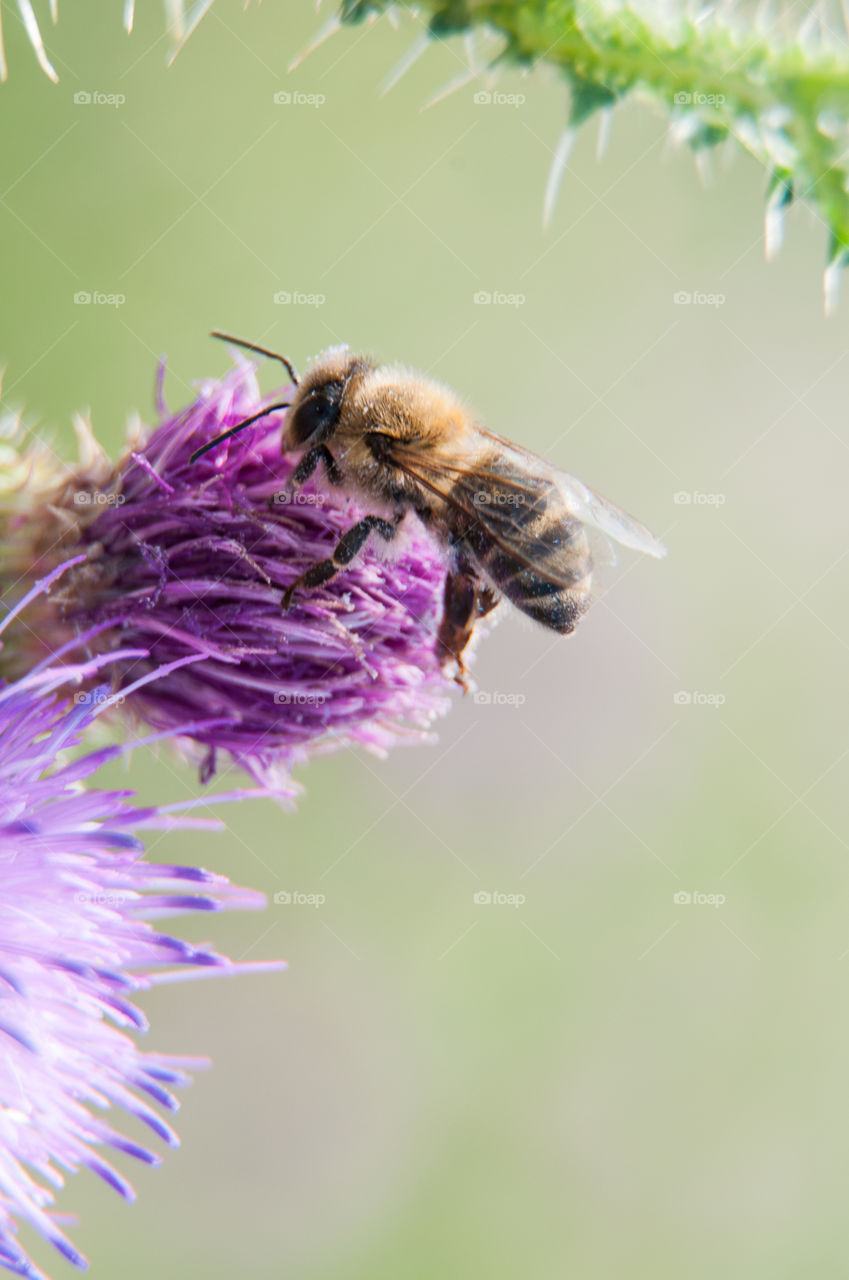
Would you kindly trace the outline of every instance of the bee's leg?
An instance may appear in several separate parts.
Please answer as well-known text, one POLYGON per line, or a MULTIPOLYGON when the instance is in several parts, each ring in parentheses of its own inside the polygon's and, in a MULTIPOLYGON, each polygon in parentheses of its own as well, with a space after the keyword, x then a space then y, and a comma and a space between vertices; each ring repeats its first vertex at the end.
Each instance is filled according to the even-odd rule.
POLYGON ((494 590, 481 581, 470 566, 459 565, 456 569, 450 571, 445 583, 443 615, 437 639, 437 653, 443 666, 456 665, 455 680, 463 689, 465 693, 468 689, 467 670, 463 658, 463 654, 472 636, 476 620, 488 613, 496 606, 500 598, 494 590))
POLYGON ((328 447, 324 444, 319 444, 310 450, 303 456, 293 472, 289 482, 292 487, 298 487, 307 481, 317 469, 319 463, 323 461, 327 476, 332 484, 337 485, 342 482, 342 475, 328 447))
POLYGON ((495 589, 488 585, 483 585, 478 597, 478 615, 483 617, 490 613, 501 601, 502 597, 495 589))
POLYGON ((385 541, 391 541, 396 535, 398 527, 403 517, 403 512, 399 512, 392 521, 373 515, 366 515, 346 532, 338 542, 332 557, 316 563, 297 578, 285 591, 282 598, 282 605, 284 612, 289 608, 295 591, 302 587, 311 588, 316 587, 329 580, 350 563, 362 548, 372 532, 376 533, 385 541))
POLYGON ((343 477, 332 455, 326 445, 321 444, 308 451, 300 460, 289 478, 284 489, 270 499, 271 504, 285 503, 291 500, 290 495, 304 484, 315 472, 319 463, 323 462, 328 480, 335 485, 341 484, 343 477))

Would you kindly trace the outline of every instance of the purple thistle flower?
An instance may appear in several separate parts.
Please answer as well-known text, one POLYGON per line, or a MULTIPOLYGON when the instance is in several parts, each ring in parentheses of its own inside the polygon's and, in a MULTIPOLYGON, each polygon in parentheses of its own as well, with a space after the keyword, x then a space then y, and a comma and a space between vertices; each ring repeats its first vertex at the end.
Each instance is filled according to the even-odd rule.
POLYGON ((71 519, 62 539, 62 555, 87 550, 88 562, 64 581, 60 595, 62 623, 78 631, 101 627, 95 645, 147 650, 148 655, 114 662, 117 684, 133 683, 140 674, 191 655, 203 658, 137 690, 126 705, 156 729, 172 732, 189 722, 214 718, 216 727, 191 732, 202 754, 202 777, 214 774, 217 750, 225 750, 262 784, 285 796, 295 792, 289 771, 312 753, 355 743, 381 753, 401 739, 415 739, 448 704, 449 681, 434 654, 446 573, 445 556, 423 532, 407 528, 390 558, 370 548, 333 581, 297 596, 288 613, 280 608, 284 589, 309 566, 329 555, 341 535, 364 513, 349 496, 313 480, 294 494, 284 490, 295 464, 281 452, 281 414, 270 415, 192 464, 192 451, 263 407, 251 364, 241 359, 225 380, 203 382, 195 402, 162 422, 120 462, 107 482, 100 467, 95 483, 78 474, 64 485, 58 504, 71 519))
POLYGON ((235 965, 205 945, 192 945, 150 924, 181 912, 263 907, 263 895, 232 887, 224 877, 196 868, 143 862, 144 846, 135 833, 142 828, 215 827, 218 823, 131 804, 131 792, 87 789, 82 785, 104 762, 127 748, 113 745, 76 757, 64 757, 112 697, 110 685, 91 686, 111 663, 130 663, 143 654, 119 651, 63 665, 41 663, 19 681, 0 685, 0 1159, 0 1266, 22 1277, 42 1277, 16 1239, 17 1222, 28 1221, 70 1261, 81 1268, 87 1264, 62 1231, 51 1208, 65 1173, 88 1167, 128 1200, 134 1197, 131 1185, 100 1151, 107 1146, 155 1166, 160 1160, 154 1152, 123 1135, 99 1113, 116 1107, 142 1120, 166 1145, 175 1146, 178 1139, 152 1103, 168 1112, 177 1109, 172 1087, 188 1083, 187 1069, 205 1065, 203 1060, 140 1052, 133 1037, 148 1024, 133 998, 138 991, 176 978, 280 966, 235 965), (68 685, 87 690, 69 698, 68 685))

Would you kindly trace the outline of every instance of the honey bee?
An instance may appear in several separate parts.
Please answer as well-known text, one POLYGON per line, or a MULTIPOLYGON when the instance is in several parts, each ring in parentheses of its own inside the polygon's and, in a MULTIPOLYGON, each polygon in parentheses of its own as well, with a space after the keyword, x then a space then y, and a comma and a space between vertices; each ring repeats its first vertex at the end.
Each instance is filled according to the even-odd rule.
POLYGON ((318 587, 349 566, 373 534, 390 543, 411 511, 446 549, 449 564, 436 649, 441 662, 465 688, 464 652, 477 622, 504 598, 533 620, 560 634, 570 634, 590 606, 594 567, 591 533, 659 558, 667 549, 638 521, 569 474, 476 423, 454 392, 407 368, 381 365, 342 346, 325 351, 301 380, 288 359, 259 346, 215 331, 214 336, 282 362, 296 390, 291 401, 269 406, 197 449, 192 461, 272 411, 288 408, 281 447, 301 455, 289 482, 296 489, 322 467, 329 483, 344 487, 373 509, 342 535, 331 557, 312 565, 291 584, 282 598, 286 610, 297 592, 318 587))

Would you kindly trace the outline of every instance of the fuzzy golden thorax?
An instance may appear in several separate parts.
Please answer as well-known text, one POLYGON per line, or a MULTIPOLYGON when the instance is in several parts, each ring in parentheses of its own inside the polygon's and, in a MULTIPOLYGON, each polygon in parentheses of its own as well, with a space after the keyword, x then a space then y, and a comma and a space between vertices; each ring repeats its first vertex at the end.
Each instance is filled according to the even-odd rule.
POLYGON ((474 428, 458 397, 450 390, 412 370, 399 366, 376 366, 369 358, 334 348, 319 359, 299 387, 288 416, 283 443, 284 450, 309 450, 324 446, 329 453, 340 480, 370 500, 423 512, 441 508, 445 503, 414 481, 402 465, 405 453, 437 457, 450 466, 461 464, 470 447, 474 428))

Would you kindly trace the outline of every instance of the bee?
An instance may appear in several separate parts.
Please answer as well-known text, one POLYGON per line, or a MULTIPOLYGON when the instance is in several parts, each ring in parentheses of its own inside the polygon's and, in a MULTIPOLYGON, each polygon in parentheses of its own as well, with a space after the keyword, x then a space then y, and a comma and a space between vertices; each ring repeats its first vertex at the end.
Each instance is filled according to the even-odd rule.
POLYGON ((592 532, 657 558, 667 549, 638 521, 569 474, 477 423, 454 392, 407 368, 379 364, 342 346, 325 351, 301 380, 288 358, 217 331, 212 335, 283 363, 295 389, 292 401, 268 406, 204 445, 191 456, 194 461, 226 439, 278 409, 288 408, 282 439, 283 452, 301 453, 289 483, 296 489, 322 468, 328 481, 358 496, 371 510, 342 535, 331 557, 312 565, 287 588, 281 604, 288 609, 296 593, 318 587, 348 567, 373 535, 389 544, 411 511, 440 542, 449 556, 442 617, 436 642, 439 659, 465 688, 464 653, 477 621, 504 599, 538 623, 561 635, 571 634, 591 603, 594 566, 592 532))

